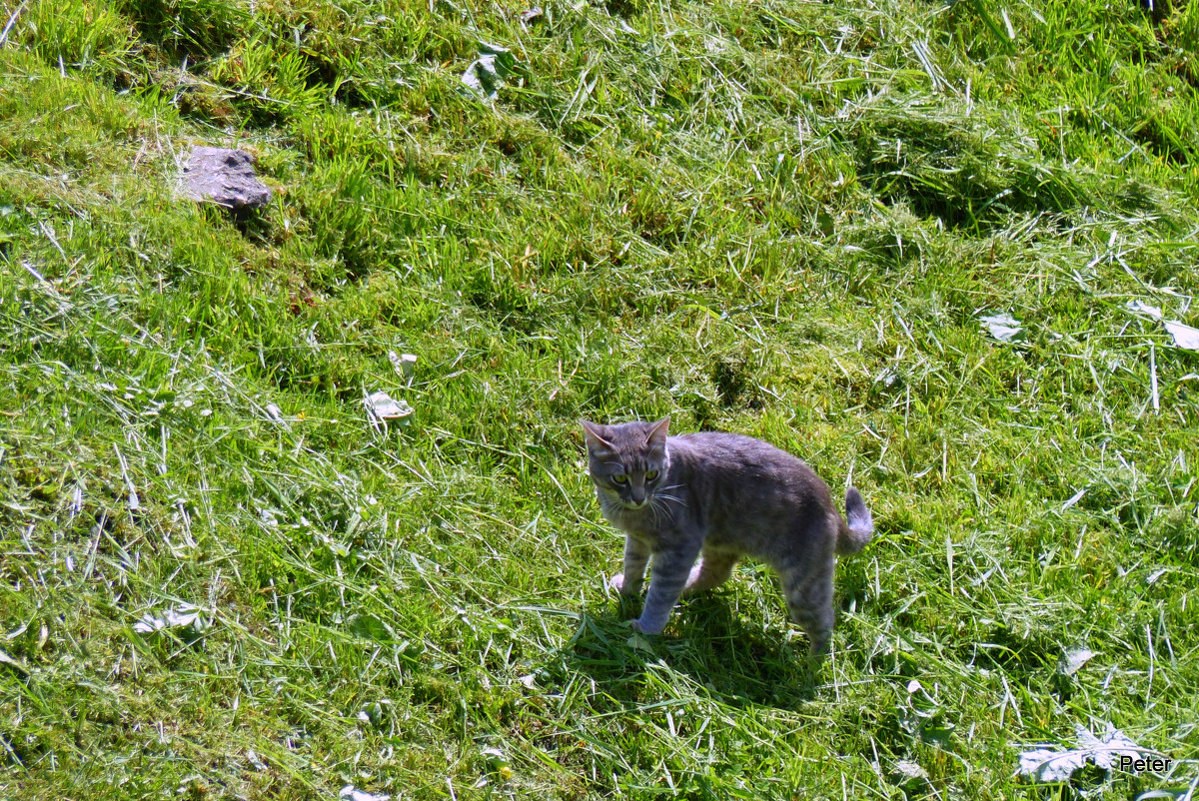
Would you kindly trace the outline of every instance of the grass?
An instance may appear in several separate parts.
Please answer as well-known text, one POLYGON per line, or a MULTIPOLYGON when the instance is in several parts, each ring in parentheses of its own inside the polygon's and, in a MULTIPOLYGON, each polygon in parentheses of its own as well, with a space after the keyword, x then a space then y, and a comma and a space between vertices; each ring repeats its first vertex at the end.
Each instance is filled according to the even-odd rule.
POLYGON ((334 798, 344 786, 394 798, 964 798, 1187 797, 1198 781, 1199 632, 1194 612, 1199 556, 1195 475, 1199 360, 1131 302, 1194 326, 1199 217, 1198 3, 1180 4, 1156 22, 1134 4, 726 2, 550 3, 522 22, 523 7, 470 2, 33 1, 1 9, 0 98, 0 796, 25 799, 334 798), (616 570, 621 544, 589 492, 577 421, 667 415, 676 431, 717 428, 755 434, 805 457, 832 486, 861 486, 879 527, 875 544, 839 567, 835 651, 813 684, 770 572, 745 564, 727 589, 685 603, 662 638, 633 638, 602 576, 616 570), (197 143, 249 149, 276 199, 257 219, 242 223, 174 195, 177 163, 197 143), (1073 747, 1079 725, 1100 736, 1109 724, 1174 761, 1169 775, 1086 770, 1065 784, 1037 786, 1016 775, 1020 752, 1036 744, 1073 747), (461 75, 497 46, 509 50, 494 102, 466 90, 461 75), (372 426, 362 399, 379 389, 415 407, 408 425, 372 426), (139 626, 190 603, 203 624, 147 633, 139 626), (1023 329, 1012 343, 992 337, 979 318, 1009 313, 1023 329), (404 352, 418 356, 411 376, 392 364, 404 352), (1080 668, 1064 669, 1077 648, 1095 652, 1080 668))

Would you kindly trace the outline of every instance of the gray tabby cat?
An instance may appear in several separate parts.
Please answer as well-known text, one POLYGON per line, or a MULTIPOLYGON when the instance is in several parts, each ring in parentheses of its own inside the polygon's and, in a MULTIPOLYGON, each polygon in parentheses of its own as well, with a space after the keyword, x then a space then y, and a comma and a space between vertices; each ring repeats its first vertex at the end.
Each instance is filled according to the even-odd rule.
POLYGON ((825 651, 834 625, 833 578, 836 554, 856 554, 870 541, 873 529, 872 517, 856 487, 846 491, 847 523, 834 507, 826 484, 803 461, 766 443, 746 436, 710 432, 668 437, 669 417, 653 423, 638 422, 605 426, 583 420, 591 475, 604 516, 626 534, 623 574, 614 576, 610 584, 622 594, 635 595, 640 592, 648 559, 653 556, 652 577, 641 617, 632 622, 635 629, 652 635, 661 632, 681 594, 713 588, 729 578, 736 561, 745 554, 764 561, 779 574, 792 619, 807 632, 813 657, 825 651))

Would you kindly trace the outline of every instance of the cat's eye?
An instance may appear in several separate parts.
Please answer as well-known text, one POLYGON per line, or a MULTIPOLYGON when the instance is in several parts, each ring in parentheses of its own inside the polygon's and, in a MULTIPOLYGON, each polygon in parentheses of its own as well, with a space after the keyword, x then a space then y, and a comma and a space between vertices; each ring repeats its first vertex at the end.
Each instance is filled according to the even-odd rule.
POLYGON ((648 481, 652 481, 656 479, 659 474, 659 470, 649 470, 645 472, 645 479, 648 481))
POLYGON ((629 475, 621 473, 623 474, 616 474, 611 477, 613 482, 617 484, 623 484, 627 483, 629 479, 629 475))

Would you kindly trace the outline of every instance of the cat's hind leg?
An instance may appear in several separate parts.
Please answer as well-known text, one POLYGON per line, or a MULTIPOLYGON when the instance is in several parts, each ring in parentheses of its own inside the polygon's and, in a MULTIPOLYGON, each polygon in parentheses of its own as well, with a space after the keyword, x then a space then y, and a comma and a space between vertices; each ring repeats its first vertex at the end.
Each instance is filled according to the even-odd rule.
POLYGON ((731 576, 733 568, 738 559, 738 554, 730 551, 722 551, 704 550, 700 562, 692 567, 686 584, 684 588, 684 593, 696 593, 711 589, 728 580, 731 576))
POLYGON ((811 657, 820 657, 827 649, 835 623, 835 613, 833 603, 833 582, 834 562, 829 559, 827 564, 800 563, 780 569, 779 573, 790 615, 793 621, 803 629, 808 636, 811 657))

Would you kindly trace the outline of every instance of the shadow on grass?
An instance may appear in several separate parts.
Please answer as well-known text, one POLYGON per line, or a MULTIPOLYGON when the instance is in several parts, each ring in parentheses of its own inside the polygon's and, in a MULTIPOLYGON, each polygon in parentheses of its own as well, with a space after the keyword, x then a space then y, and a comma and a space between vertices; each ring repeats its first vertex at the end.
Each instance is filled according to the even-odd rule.
POLYGON ((737 708, 756 705, 793 710, 814 697, 820 675, 819 668, 814 674, 808 665, 806 640, 801 638, 791 642, 760 628, 747 626, 737 619, 725 598, 716 592, 686 600, 675 612, 665 634, 651 637, 635 635, 628 623, 634 603, 625 601, 600 617, 585 614, 571 647, 566 653, 566 667, 589 675, 606 694, 624 705, 638 705, 647 700, 650 672, 661 663, 705 688, 721 701, 737 708))

